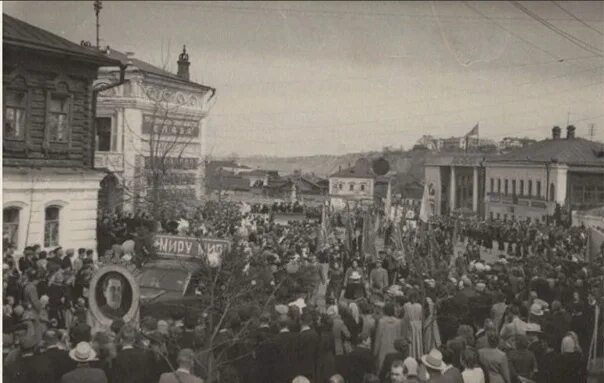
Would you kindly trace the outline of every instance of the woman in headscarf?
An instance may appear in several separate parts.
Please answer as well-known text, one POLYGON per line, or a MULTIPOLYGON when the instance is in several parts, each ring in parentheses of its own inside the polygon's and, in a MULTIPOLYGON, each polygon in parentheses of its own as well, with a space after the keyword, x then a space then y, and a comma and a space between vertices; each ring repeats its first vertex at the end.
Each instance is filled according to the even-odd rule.
POLYGON ((578 339, 577 334, 571 331, 566 334, 562 340, 561 345, 561 352, 558 363, 556 365, 555 383, 580 383, 585 381, 585 371, 586 363, 578 339))

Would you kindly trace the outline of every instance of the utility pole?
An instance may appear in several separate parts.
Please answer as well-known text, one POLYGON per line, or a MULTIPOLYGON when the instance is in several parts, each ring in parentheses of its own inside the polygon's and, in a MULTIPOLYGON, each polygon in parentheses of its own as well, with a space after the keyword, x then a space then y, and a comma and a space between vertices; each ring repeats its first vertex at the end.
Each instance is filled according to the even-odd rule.
POLYGON ((102 1, 100 0, 95 0, 93 5, 96 17, 96 45, 97 49, 100 49, 100 30, 99 15, 102 8, 102 1))
POLYGON ((595 133, 595 124, 593 123, 591 123, 589 127, 589 135, 591 140, 593 141, 595 133))

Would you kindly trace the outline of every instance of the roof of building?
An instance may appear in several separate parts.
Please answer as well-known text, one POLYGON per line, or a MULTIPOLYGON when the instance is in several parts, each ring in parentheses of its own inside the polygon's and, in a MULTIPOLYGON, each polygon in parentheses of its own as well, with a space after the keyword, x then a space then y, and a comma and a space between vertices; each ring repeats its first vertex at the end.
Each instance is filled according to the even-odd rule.
POLYGON ((491 159, 495 157, 492 153, 470 152, 468 153, 464 152, 460 152, 458 153, 447 153, 445 154, 437 153, 426 157, 425 165, 432 166, 480 166, 482 161, 491 159))
POLYGON ((122 52, 113 49, 109 49, 108 56, 119 61, 124 65, 129 64, 139 69, 143 72, 148 73, 169 79, 169 80, 192 86, 206 90, 214 90, 213 88, 184 79, 175 74, 134 57, 128 57, 128 55, 122 52))
POLYGON ((338 171, 329 177, 353 178, 374 178, 375 176, 370 167, 359 166, 355 165, 338 171))
POLYGON ((120 61, 114 59, 107 56, 96 49, 84 47, 50 32, 22 21, 6 14, 3 14, 3 44, 7 44, 25 48, 33 49, 50 53, 74 56, 84 61, 88 61, 99 65, 116 66, 120 66, 120 61))
POLYGON ((255 169, 249 172, 242 173, 242 176, 266 176, 268 173, 268 171, 260 169, 255 169))
POLYGON ((547 139, 511 152, 493 159, 492 162, 513 162, 517 161, 544 162, 555 162, 564 163, 570 165, 587 165, 600 164, 604 165, 604 155, 600 154, 604 151, 604 144, 581 138, 560 138, 558 139, 547 139))

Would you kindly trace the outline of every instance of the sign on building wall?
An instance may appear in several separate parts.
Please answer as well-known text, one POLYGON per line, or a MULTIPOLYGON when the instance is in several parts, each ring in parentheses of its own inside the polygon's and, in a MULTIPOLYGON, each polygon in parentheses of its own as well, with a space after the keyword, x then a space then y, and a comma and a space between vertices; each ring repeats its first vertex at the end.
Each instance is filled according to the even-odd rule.
POLYGON ((195 137, 199 137, 199 122, 195 120, 178 118, 167 118, 163 116, 156 116, 149 114, 144 114, 143 117, 142 132, 145 134, 152 134, 170 136, 195 137))
MULTIPOLYGON (((160 162, 163 168, 167 169, 186 170, 191 170, 198 169, 199 165, 199 159, 190 157, 186 158, 178 157, 167 157, 159 159, 155 159, 160 162)), ((153 158, 145 155, 144 160, 144 165, 146 169, 153 168, 153 163, 152 165, 153 158)))

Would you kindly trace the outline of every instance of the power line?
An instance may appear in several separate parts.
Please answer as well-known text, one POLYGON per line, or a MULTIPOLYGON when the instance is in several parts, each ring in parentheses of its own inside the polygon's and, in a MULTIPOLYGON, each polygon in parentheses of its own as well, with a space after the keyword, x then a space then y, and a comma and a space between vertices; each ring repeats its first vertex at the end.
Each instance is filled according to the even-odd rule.
POLYGON ((545 53, 551 57, 561 62, 564 60, 558 56, 530 41, 526 39, 520 35, 504 27, 492 18, 486 15, 471 5, 466 1, 463 1, 464 5, 469 8, 473 11, 489 21, 501 29, 529 45, 539 50, 540 51, 545 53))
POLYGON ((510 3, 517 8, 541 24, 555 33, 569 41, 573 44, 589 52, 597 55, 601 57, 604 57, 602 50, 593 46, 586 42, 581 40, 570 34, 560 29, 521 4, 517 1, 512 0, 510 3))
MULTIPOLYGON (((237 6, 202 3, 197 2, 193 3, 182 3, 170 2, 152 1, 150 2, 145 2, 145 6, 168 7, 173 7, 180 8, 184 7, 197 8, 216 9, 239 12, 266 13, 272 12, 281 14, 282 13, 317 14, 327 16, 336 16, 341 17, 342 15, 378 17, 398 17, 414 19, 434 19, 436 18, 458 20, 476 20, 480 18, 464 15, 457 15, 437 16, 429 14, 407 13, 377 12, 356 11, 330 10, 307 9, 279 7, 255 7, 237 6)), ((518 21, 526 21, 526 18, 510 17, 495 17, 499 20, 518 21)), ((571 18, 549 18, 546 20, 555 21, 576 21, 571 18)), ((604 22, 604 20, 590 20, 590 22, 599 23, 604 22)), ((123 4, 139 6, 135 3, 123 2, 123 4)))
MULTIPOLYGON (((320 83, 331 82, 337 82, 353 80, 368 81, 385 81, 407 76, 409 74, 403 73, 397 75, 377 76, 350 76, 334 78, 314 78, 302 80, 270 81, 227 83, 220 83, 212 82, 217 88, 232 87, 247 87, 263 85, 290 84, 306 84, 314 82, 320 83)), ((578 61, 594 59, 600 59, 600 56, 594 55, 589 56, 560 58, 553 56, 555 60, 530 63, 517 64, 499 65, 495 65, 490 68, 497 69, 520 68, 524 67, 545 65, 561 63, 567 63, 573 61, 578 61)), ((457 70, 452 70, 454 71, 438 72, 441 74, 449 74, 457 72, 457 70)))
POLYGON ((601 31, 593 27, 563 7, 556 1, 552 0, 552 2, 555 5, 564 12, 583 25, 588 28, 598 33, 599 34, 604 36, 604 32, 601 31))

